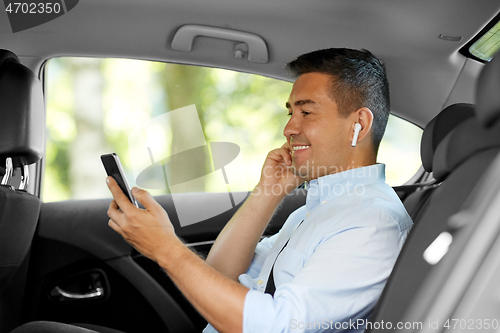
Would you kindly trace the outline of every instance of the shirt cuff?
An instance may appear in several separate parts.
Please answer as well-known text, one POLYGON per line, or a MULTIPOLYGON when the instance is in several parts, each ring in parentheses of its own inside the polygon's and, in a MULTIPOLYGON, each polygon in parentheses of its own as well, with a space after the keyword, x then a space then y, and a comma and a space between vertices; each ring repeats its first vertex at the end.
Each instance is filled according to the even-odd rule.
POLYGON ((244 304, 243 317, 243 333, 258 332, 262 333, 269 332, 278 332, 287 331, 288 320, 290 311, 285 308, 284 304, 279 305, 277 300, 273 299, 272 295, 253 290, 249 290, 246 295, 244 304))

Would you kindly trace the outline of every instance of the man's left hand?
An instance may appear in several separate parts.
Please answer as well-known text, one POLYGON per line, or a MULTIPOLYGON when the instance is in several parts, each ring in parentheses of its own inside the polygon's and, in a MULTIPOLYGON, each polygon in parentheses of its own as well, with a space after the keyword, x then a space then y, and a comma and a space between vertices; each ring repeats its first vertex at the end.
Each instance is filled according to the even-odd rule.
POLYGON ((106 181, 111 192, 114 198, 110 205, 107 213, 110 218, 108 225, 117 232, 130 244, 137 250, 145 256, 157 262, 159 254, 168 250, 168 243, 178 239, 175 234, 173 226, 166 212, 154 199, 147 191, 135 187, 131 190, 134 196, 146 209, 139 209, 132 204, 112 177, 108 177, 106 181))

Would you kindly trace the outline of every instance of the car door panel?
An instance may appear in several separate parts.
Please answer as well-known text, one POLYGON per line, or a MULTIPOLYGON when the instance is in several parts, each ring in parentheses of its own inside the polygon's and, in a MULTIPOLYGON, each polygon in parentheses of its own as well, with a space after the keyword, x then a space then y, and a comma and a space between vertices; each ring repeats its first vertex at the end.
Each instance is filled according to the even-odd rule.
MULTIPOLYGON (((48 320, 101 325, 132 332, 157 331, 194 332, 202 329, 207 324, 158 265, 137 252, 108 226, 107 210, 111 200, 107 199, 77 200, 43 204, 33 247, 30 270, 29 296, 27 303, 27 320, 48 320), (96 288, 88 285, 96 271, 107 281, 97 283, 105 286, 105 295, 99 299, 60 300, 54 295, 56 287, 69 288, 81 294, 90 293, 96 288), (67 282, 75 279, 80 276, 82 281, 67 282), (147 318, 147 324, 142 324, 143 318, 147 318)), ((165 195, 154 197, 168 213, 178 235, 204 259, 216 237, 241 204, 199 223, 181 227, 172 196, 165 195)), ((279 230, 289 214, 305 202, 305 190, 298 190, 289 195, 274 215, 266 234, 273 234, 279 230)), ((185 200, 184 204, 192 204, 193 208, 202 211, 222 200, 228 193, 186 193, 175 199, 185 200)))

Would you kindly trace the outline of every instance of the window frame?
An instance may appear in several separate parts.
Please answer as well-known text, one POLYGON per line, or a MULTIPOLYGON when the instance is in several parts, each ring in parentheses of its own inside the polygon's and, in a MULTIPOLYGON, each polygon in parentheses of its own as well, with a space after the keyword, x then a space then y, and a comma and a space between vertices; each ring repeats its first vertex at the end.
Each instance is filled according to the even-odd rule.
POLYGON ((479 58, 476 56, 470 53, 470 47, 492 28, 500 21, 500 12, 495 15, 496 16, 471 39, 461 48, 459 49, 459 53, 460 53, 466 57, 477 61, 483 63, 487 63, 490 61, 479 58))

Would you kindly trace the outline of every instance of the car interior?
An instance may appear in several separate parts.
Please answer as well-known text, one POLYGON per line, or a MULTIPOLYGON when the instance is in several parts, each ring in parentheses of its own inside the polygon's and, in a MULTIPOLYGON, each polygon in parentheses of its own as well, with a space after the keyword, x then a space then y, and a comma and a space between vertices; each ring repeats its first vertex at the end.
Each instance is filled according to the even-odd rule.
MULTIPOLYGON (((292 83, 283 65, 306 52, 331 47, 366 48, 384 61, 391 90, 391 113, 422 130, 418 165, 416 170, 400 156, 393 157, 414 175, 393 186, 413 220, 413 226, 367 326, 366 332, 459 332, 469 330, 498 331, 500 307, 497 283, 500 273, 499 237, 500 229, 500 56, 483 58, 472 52, 479 41, 494 39, 500 48, 500 4, 495 1, 355 1, 285 2, 208 0, 204 2, 147 0, 139 2, 110 0, 60 1, 65 13, 23 31, 14 31, 13 18, 6 5, 0 20, 0 249, 0 333, 7 333, 30 321, 50 321, 66 323, 105 332, 201 332, 207 323, 157 264, 140 254, 107 225, 110 197, 89 196, 49 200, 46 191, 59 192, 59 187, 45 178, 51 171, 51 121, 48 78, 55 69, 64 72, 76 64, 59 68, 54 58, 131 59, 218 69, 261 76, 292 83)), ((232 205, 225 208, 228 192, 155 193, 155 198, 167 212, 179 237, 201 257, 205 257, 218 234, 240 206, 254 184, 246 190, 229 191, 232 205), (206 217, 196 223, 183 224, 179 207, 192 207, 206 217)), ((288 194, 272 218, 263 237, 274 235, 294 210, 305 204, 307 190, 301 187, 288 194)), ((62 89, 54 94, 64 102, 69 91, 62 89)), ((205 118, 211 117, 208 107, 197 107, 206 111, 205 118)), ((92 99, 84 92, 84 102, 92 99)), ((70 163, 56 158, 54 163, 70 163)), ((69 85, 63 80, 58 88, 69 85)), ((94 152, 96 164, 100 154, 94 152)), ((103 186, 105 176, 100 168, 103 186)))

